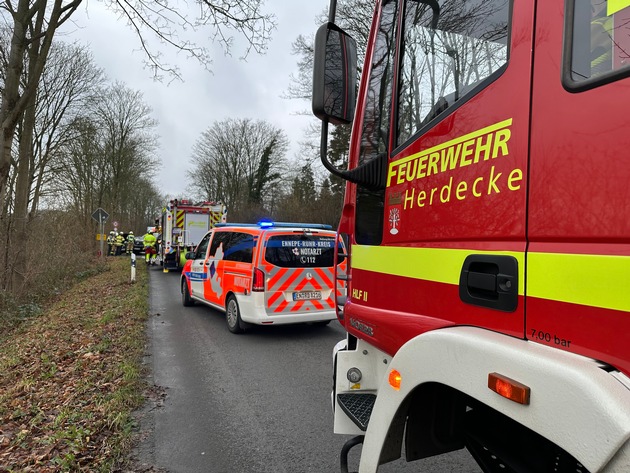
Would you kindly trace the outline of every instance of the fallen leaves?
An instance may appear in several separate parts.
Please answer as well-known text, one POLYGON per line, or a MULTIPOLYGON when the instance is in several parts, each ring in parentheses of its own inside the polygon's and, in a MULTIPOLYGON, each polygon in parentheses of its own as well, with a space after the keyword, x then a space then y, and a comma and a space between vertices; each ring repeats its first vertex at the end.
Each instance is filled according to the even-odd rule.
POLYGON ((0 472, 110 471, 122 463, 131 445, 132 410, 142 405, 144 384, 140 371, 144 342, 144 324, 148 311, 147 273, 139 270, 136 284, 128 284, 128 261, 112 259, 109 270, 83 281, 63 294, 48 310, 1 341, 0 360, 0 472))

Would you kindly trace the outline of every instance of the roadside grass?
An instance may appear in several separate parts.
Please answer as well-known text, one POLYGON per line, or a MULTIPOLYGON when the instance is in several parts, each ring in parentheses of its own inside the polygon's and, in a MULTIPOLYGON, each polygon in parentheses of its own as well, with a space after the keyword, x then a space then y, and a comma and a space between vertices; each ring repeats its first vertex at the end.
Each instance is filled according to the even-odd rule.
POLYGON ((0 472, 41 472, 74 471, 111 472, 123 466, 132 446, 134 421, 132 413, 143 404, 145 384, 142 363, 145 344, 144 326, 148 315, 148 273, 143 265, 138 265, 135 284, 130 283, 130 267, 128 258, 109 258, 102 270, 89 272, 72 287, 60 295, 38 314, 0 336, 0 472))

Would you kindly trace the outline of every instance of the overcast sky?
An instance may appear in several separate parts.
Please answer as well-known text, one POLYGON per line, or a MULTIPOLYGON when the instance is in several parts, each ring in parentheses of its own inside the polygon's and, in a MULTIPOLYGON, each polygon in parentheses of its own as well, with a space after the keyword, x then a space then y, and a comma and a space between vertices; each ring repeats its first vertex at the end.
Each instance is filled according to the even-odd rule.
POLYGON ((297 111, 310 110, 310 102, 280 98, 290 85, 290 74, 296 74, 298 57, 291 54, 291 43, 301 34, 309 38, 318 28, 316 17, 328 7, 328 0, 266 0, 263 9, 276 15, 277 26, 265 55, 261 56, 251 52, 246 61, 238 59, 245 52, 237 37, 232 56, 225 56, 218 47, 214 47, 212 73, 205 70, 193 60, 166 48, 161 48, 170 63, 178 66, 185 82, 175 81, 168 84, 166 80, 161 83, 153 81, 150 70, 143 68, 143 55, 136 37, 123 20, 119 19, 99 2, 92 0, 73 15, 72 33, 64 41, 78 40, 90 47, 96 65, 104 70, 110 82, 122 81, 131 89, 142 91, 145 102, 153 109, 153 116, 159 123, 156 131, 160 139, 159 157, 163 165, 157 176, 159 191, 172 197, 187 195, 186 170, 191 167, 190 160, 192 147, 204 130, 211 126, 213 122, 231 118, 263 119, 286 132, 291 142, 288 158, 292 161, 298 159, 299 141, 312 118, 296 115, 297 111))

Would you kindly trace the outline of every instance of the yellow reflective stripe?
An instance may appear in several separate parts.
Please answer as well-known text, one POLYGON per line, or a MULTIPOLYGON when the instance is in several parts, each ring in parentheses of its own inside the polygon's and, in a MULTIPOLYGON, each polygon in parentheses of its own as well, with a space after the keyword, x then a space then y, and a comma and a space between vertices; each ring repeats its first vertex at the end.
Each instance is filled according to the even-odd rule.
MULTIPOLYGON (((529 253, 527 264, 527 295, 537 298, 630 312, 630 256, 584 255, 579 254, 529 253)), ((519 270, 519 295, 524 295, 524 254, 516 252, 489 252, 468 250, 374 246, 352 245, 352 268, 391 275, 455 285, 459 285, 459 278, 466 256, 473 254, 489 254, 511 255, 517 259, 519 270)))
POLYGON ((630 6, 630 0, 608 0, 607 7, 607 16, 610 16, 619 11, 629 6, 630 6))
POLYGON ((353 268, 379 273, 424 280, 448 284, 459 285, 459 279, 465 258, 470 254, 510 255, 517 259, 519 271, 519 295, 524 295, 524 253, 512 252, 493 252, 470 250, 398 247, 352 245, 351 262, 353 268))
POLYGON ((527 294, 534 297, 617 310, 630 311, 630 257, 624 256, 589 255, 545 253, 528 253, 528 263, 527 294))

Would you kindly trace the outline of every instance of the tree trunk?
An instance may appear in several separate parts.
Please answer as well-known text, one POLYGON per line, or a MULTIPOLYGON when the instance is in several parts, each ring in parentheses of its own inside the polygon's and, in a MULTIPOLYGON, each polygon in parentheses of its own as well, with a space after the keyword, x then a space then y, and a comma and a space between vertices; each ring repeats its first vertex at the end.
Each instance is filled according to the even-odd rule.
POLYGON ((18 107, 20 78, 24 67, 24 54, 26 47, 26 26, 16 19, 24 18, 28 9, 28 1, 22 0, 18 3, 18 8, 11 44, 5 82, 0 97, 1 102, 0 107, 0 209, 4 209, 8 196, 8 179, 11 166, 11 153, 15 130, 21 114, 18 107))
POLYGON ((29 197, 32 183, 33 137, 36 116, 36 96, 34 93, 25 112, 19 139, 19 147, 16 184, 15 189, 14 224, 11 250, 12 270, 10 275, 12 288, 19 291, 23 288, 28 268, 25 251, 28 245, 29 197))

